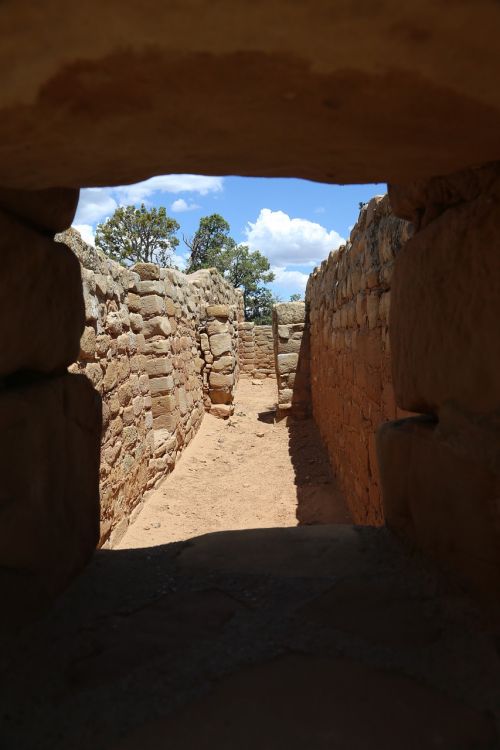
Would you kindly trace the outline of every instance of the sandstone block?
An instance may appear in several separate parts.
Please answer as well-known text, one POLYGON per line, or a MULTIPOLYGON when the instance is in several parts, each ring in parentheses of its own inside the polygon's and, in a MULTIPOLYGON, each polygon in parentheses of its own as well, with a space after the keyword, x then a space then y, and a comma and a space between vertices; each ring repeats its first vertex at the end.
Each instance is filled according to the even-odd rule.
POLYGON ((231 355, 225 355, 214 361, 212 369, 217 372, 228 371, 233 371, 235 366, 235 358, 231 355))
POLYGON ((174 388, 174 381, 172 376, 167 376, 165 377, 151 378, 149 382, 150 391, 153 397, 157 395, 164 394, 171 392, 174 388))
POLYGON ((455 447, 452 436, 442 436, 439 425, 426 416, 385 423, 377 433, 377 447, 385 516, 389 526, 467 581, 476 589, 489 596, 497 597, 500 583, 500 534, 497 521, 497 500, 500 490, 500 474, 488 464, 487 457, 471 456, 466 445, 455 447))
POLYGON ((106 393, 116 387, 118 380, 119 363, 116 360, 112 360, 107 363, 105 372, 103 380, 103 389, 106 393))
POLYGON ((167 395, 156 396, 152 398, 152 407, 153 417, 157 417, 166 412, 169 413, 175 411, 177 408, 177 402, 176 398, 174 394, 169 394, 167 395))
POLYGON ((177 411, 170 413, 163 413, 158 416, 153 418, 153 429, 156 430, 164 429, 173 432, 176 430, 179 419, 179 415, 177 411))
POLYGON ((214 305, 208 305, 206 308, 206 313, 207 317, 213 317, 228 318, 230 314, 230 310, 228 306, 220 304, 216 304, 214 305))
POLYGON ((80 348, 80 340, 85 324, 85 314, 80 267, 78 260, 68 247, 32 230, 0 211, 0 290, 4 313, 1 326, 0 377, 21 370, 31 370, 46 373, 63 370, 77 359, 80 348))
POLYGON ((234 406, 229 404, 213 404, 210 408, 209 413, 219 418, 226 419, 230 417, 234 412, 234 406))
POLYGON ((274 306, 273 313, 273 320, 275 320, 277 325, 285 325, 297 323, 302 323, 305 319, 305 303, 301 302, 290 302, 288 303, 279 303, 274 306))
POLYGON ((176 308, 174 302, 168 296, 165 300, 165 310, 167 315, 173 317, 171 316, 175 316, 176 312, 176 308))
MULTIPOLYGON (((40 597, 52 596, 63 589, 88 561, 99 539, 99 466, 101 419, 100 398, 84 376, 65 375, 12 389, 2 389, 0 398, 2 499, 0 503, 0 566, 25 580, 28 587, 34 586, 40 593, 40 597)), ((2 596, 5 617, 12 614, 13 607, 27 605, 24 585, 15 602, 6 601, 3 591, 2 596)))
POLYGON ((136 292, 139 296, 150 295, 157 295, 163 297, 165 293, 164 284, 162 281, 146 280, 142 281, 142 280, 132 286, 132 291, 136 292))
POLYGON ((131 270, 139 275, 140 279, 144 281, 156 281, 160 279, 160 268, 158 265, 151 263, 141 263, 143 262, 134 264, 131 270))
POLYGON ((500 337, 498 333, 498 301, 500 297, 500 256, 498 252, 498 238, 500 234, 500 203, 486 194, 472 202, 449 209, 408 241, 396 258, 391 295, 390 332, 394 386, 398 406, 411 411, 436 412, 444 402, 453 401, 466 408, 483 412, 500 409, 500 337))
POLYGON ((127 296, 127 304, 130 312, 137 313, 141 313, 141 298, 138 294, 128 293, 127 296))
POLYGON ((146 365, 146 371, 150 377, 156 377, 160 376, 169 375, 173 369, 173 365, 171 357, 160 357, 156 358, 147 360, 146 365))
POLYGON ((171 334, 172 330, 169 320, 165 317, 161 315, 144 320, 144 325, 143 332, 145 337, 149 338, 153 336, 168 336, 171 334))
POLYGON ((233 395, 232 391, 228 388, 224 389, 210 390, 210 399, 213 404, 231 404, 233 401, 233 395))
POLYGON ((234 383, 234 374, 224 374, 219 372, 211 371, 209 379, 210 386, 215 388, 228 387, 232 387, 234 383))
POLYGON ((367 309, 368 325, 370 329, 374 329, 377 326, 379 313, 379 299, 378 295, 373 293, 368 295, 366 299, 367 309))
POLYGON ((170 340, 164 338, 162 339, 158 339, 146 342, 144 348, 144 354, 149 355, 161 356, 163 354, 168 354, 171 350, 171 344, 170 340))
POLYGON ((80 340, 80 350, 79 359, 84 360, 92 360, 95 358, 96 348, 96 336, 95 329, 92 327, 86 326, 80 340))
POLYGON ((141 297, 140 312, 145 320, 157 316, 162 316, 165 312, 165 306, 163 298, 157 295, 152 294, 141 297))
POLYGON ((29 190, 25 191, 0 188, 0 205, 1 209, 14 216, 24 224, 38 231, 46 233, 52 237, 56 233, 62 232, 69 228, 74 218, 79 198, 79 190, 75 188, 53 188, 42 190, 29 190))
POLYGON ((232 341, 231 336, 227 333, 221 333, 210 336, 210 348, 212 353, 214 357, 218 357, 224 354, 232 351, 232 341))
POLYGON ((229 325, 227 321, 215 320, 211 320, 206 323, 206 328, 207 332, 210 336, 215 334, 229 332, 229 325))
POLYGON ((284 353, 282 354, 278 354, 277 359, 277 370, 280 375, 288 374, 288 373, 296 371, 298 363, 298 353, 284 353))

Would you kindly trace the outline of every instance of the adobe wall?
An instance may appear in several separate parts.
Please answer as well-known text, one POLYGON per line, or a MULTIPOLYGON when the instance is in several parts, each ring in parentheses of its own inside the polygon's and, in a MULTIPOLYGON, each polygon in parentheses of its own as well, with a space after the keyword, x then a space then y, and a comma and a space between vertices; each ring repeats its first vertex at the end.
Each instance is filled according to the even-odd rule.
POLYGON ((100 543, 116 541, 124 532, 133 514, 141 505, 144 492, 153 488, 173 469, 182 452, 194 436, 206 410, 220 416, 228 416, 232 411, 232 394, 238 375, 237 327, 232 323, 242 316, 242 295, 232 287, 212 268, 188 276, 172 269, 164 269, 154 264, 139 263, 129 270, 110 260, 100 251, 85 244, 77 232, 70 230, 57 238, 72 249, 81 262, 85 305, 85 328, 81 338, 80 355, 69 371, 86 376, 103 399, 103 431, 100 468, 101 522, 100 543))
POLYGON ((241 372, 243 376, 253 377, 260 379, 264 379, 268 377, 275 377, 274 341, 272 325, 256 325, 251 322, 242 321, 239 325, 239 353, 241 372))
POLYGON ((410 224, 392 215, 388 196, 373 198, 361 211, 348 243, 332 253, 310 276, 306 293, 310 329, 311 391, 313 413, 328 450, 332 467, 346 498, 356 523, 381 524, 384 519, 375 445, 375 434, 380 423, 396 418, 399 414, 394 397, 391 372, 391 350, 389 338, 389 312, 391 301, 391 282, 395 258, 410 235, 410 224))

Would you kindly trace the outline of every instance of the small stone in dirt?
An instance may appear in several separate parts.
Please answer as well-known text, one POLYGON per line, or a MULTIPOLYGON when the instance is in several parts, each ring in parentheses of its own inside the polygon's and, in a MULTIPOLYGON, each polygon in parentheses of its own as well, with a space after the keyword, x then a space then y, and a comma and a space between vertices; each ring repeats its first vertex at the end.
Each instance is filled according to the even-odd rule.
POLYGON ((255 433, 257 437, 261 438, 265 436, 265 432, 261 431, 255 433))
POLYGON ((241 411, 236 413, 236 416, 242 417, 246 416, 246 413, 241 411))
POLYGON ((251 381, 252 385, 262 386, 263 384, 263 380, 253 380, 251 381))
POLYGON ((159 528, 161 527, 161 523, 159 522, 152 522, 151 525, 152 528, 159 528))
POLYGON ((144 526, 143 529, 146 530, 150 530, 150 526, 144 526))

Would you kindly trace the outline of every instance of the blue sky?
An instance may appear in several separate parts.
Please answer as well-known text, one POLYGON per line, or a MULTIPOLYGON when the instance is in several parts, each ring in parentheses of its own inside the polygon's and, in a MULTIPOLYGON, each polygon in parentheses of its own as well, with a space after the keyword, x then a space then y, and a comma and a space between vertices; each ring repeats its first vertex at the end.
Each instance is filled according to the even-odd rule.
POLYGON ((359 212, 358 204, 386 191, 386 184, 337 186, 295 179, 228 177, 213 177, 194 175, 167 175, 152 178, 139 184, 110 188, 91 188, 82 190, 74 226, 79 230, 86 241, 92 241, 96 225, 110 216, 118 205, 138 205, 142 202, 149 206, 165 206, 168 213, 181 224, 179 235, 180 243, 176 251, 176 262, 182 267, 189 252, 182 241, 182 235, 192 237, 201 217, 218 212, 229 222, 234 239, 264 253, 270 261, 277 278, 269 287, 285 301, 295 292, 303 293, 308 276, 314 267, 347 238, 359 212))

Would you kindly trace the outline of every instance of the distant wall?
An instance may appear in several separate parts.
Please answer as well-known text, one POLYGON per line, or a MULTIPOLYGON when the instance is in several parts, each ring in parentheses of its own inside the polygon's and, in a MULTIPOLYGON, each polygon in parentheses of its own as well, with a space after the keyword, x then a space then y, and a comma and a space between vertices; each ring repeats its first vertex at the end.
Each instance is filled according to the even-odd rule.
MULTIPOLYGON (((69 370, 86 375, 103 398, 103 434, 101 448, 100 488, 101 494, 101 545, 109 539, 113 543, 123 534, 133 514, 141 505, 144 492, 153 488, 172 470, 182 452, 195 435, 205 412, 221 402, 220 391, 225 394, 222 402, 230 406, 238 372, 237 330, 232 321, 236 322, 243 316, 242 295, 225 281, 213 268, 188 275, 152 264, 140 263, 128 270, 105 257, 103 253, 85 244, 77 232, 70 230, 57 238, 69 245, 81 262, 84 292, 86 325, 82 338, 79 359, 69 370), (204 346, 204 335, 210 342, 208 349, 204 346), (223 312, 221 320, 214 314, 223 312)), ((219 416, 227 416, 231 409, 214 411, 219 416)))
POLYGON ((306 294, 309 318, 311 357, 311 388, 313 413, 329 452, 331 465, 345 495, 354 519, 359 523, 382 524, 383 516, 379 475, 376 458, 375 433, 380 423, 406 414, 397 409, 392 383, 388 327, 393 265, 395 257, 409 236, 410 224, 392 215, 388 196, 374 198, 362 208, 347 244, 331 254, 310 277, 306 294))
POLYGON ((299 418, 309 415, 311 406, 310 381, 310 363, 309 334, 307 322, 306 307, 303 302, 278 303, 273 309, 273 326, 274 350, 278 392, 278 412, 282 414, 288 413, 299 418))
POLYGON ((269 377, 275 377, 275 368, 273 334, 273 330, 272 325, 256 325, 251 322, 241 322, 239 325, 239 355, 241 371, 242 375, 252 377, 263 379, 269 377))

